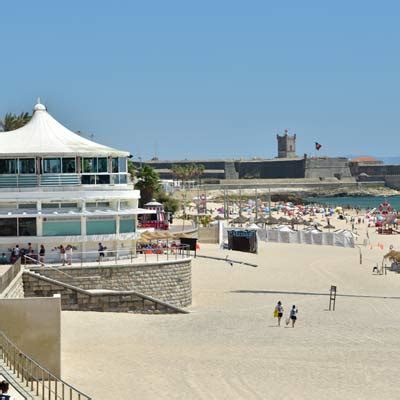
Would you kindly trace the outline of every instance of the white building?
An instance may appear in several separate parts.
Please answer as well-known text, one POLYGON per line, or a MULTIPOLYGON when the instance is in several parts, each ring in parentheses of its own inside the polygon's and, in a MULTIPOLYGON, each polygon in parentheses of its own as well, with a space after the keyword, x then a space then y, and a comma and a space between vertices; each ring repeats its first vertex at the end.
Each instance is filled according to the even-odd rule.
POLYGON ((80 136, 64 127, 48 113, 45 106, 39 103, 35 105, 32 120, 22 128, 7 132, 0 132, 0 252, 9 256, 9 249, 19 244, 20 248, 27 248, 30 242, 37 253, 42 243, 46 249, 46 261, 59 258, 55 246, 71 244, 76 247, 75 256, 84 255, 85 259, 96 258, 99 241, 109 249, 124 252, 134 251, 134 240, 138 238, 137 227, 137 214, 147 212, 138 208, 139 190, 134 190, 127 171, 127 159, 130 153, 101 145, 80 136))

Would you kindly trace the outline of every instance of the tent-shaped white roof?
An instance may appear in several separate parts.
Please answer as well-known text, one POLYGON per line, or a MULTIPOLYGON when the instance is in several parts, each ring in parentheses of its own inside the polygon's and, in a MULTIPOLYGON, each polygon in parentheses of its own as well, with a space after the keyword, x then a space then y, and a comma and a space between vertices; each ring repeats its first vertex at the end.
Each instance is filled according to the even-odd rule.
POLYGON ((66 128, 53 118, 47 111, 46 107, 39 102, 35 106, 32 118, 26 125, 13 131, 4 132, 0 132, 0 157, 21 156, 79 156, 79 155, 91 157, 100 156, 116 156, 125 157, 129 156, 129 152, 120 151, 94 142, 84 138, 66 128))

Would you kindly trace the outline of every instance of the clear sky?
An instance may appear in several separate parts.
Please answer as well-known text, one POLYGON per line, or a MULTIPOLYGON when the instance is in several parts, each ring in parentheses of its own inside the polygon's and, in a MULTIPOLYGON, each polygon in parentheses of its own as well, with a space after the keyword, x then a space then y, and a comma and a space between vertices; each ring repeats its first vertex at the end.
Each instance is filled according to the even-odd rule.
POLYGON ((39 95, 56 119, 71 129, 94 134, 94 141, 130 151, 136 157, 150 158, 156 153, 160 159, 266 157, 276 156, 276 134, 286 129, 298 136, 298 154, 314 154, 314 141, 322 143, 321 155, 346 155, 350 154, 399 155, 400 141, 399 114, 400 106, 400 1, 333 1, 230 1, 217 0, 107 1, 24 1, 14 0, 1 3, 0 113, 30 111, 39 95))

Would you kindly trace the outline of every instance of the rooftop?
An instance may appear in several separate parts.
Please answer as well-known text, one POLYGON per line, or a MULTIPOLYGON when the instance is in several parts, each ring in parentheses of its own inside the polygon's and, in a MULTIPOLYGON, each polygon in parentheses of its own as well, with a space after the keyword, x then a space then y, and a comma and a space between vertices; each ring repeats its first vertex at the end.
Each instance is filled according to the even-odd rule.
POLYGON ((129 156, 129 152, 122 151, 96 143, 92 141, 82 137, 66 128, 51 116, 44 105, 39 102, 34 107, 33 115, 30 121, 23 127, 13 131, 3 132, 0 135, 0 157, 25 156, 48 156, 52 155, 63 156, 75 156, 79 155, 92 157, 105 155, 106 156, 125 157, 129 156))

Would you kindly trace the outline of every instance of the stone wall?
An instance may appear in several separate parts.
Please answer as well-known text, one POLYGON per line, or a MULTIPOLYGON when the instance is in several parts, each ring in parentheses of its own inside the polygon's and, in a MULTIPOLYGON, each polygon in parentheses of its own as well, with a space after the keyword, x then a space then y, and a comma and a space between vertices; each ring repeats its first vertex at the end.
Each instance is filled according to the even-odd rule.
POLYGON ((349 162, 347 158, 338 157, 334 158, 326 158, 307 158, 305 165, 305 178, 326 178, 335 177, 339 179, 348 177, 352 177, 349 166, 349 162))
POLYGON ((86 290, 91 289, 125 290, 138 292, 145 295, 161 300, 178 307, 185 307, 191 304, 192 299, 191 282, 191 259, 184 259, 154 263, 148 263, 128 265, 99 265, 79 267, 61 267, 57 270, 52 268, 30 268, 31 271, 38 272, 42 275, 86 290))
POLYGON ((28 271, 23 273, 24 292, 27 297, 50 297, 60 293, 61 297, 61 310, 80 311, 109 312, 159 313, 179 313, 186 312, 169 304, 133 291, 123 291, 99 290, 89 291, 78 288, 71 285, 54 280, 33 272, 28 271))

